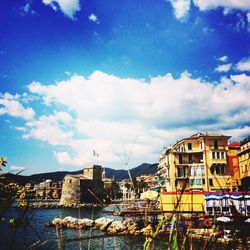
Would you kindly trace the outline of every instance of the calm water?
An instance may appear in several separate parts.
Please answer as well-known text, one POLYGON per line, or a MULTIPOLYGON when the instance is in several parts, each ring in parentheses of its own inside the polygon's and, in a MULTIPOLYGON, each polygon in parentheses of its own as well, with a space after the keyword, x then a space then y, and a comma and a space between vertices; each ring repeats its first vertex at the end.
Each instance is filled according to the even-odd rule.
MULTIPOLYGON (((21 211, 16 208, 11 208, 6 215, 5 221, 0 221, 0 250, 8 249, 58 249, 58 242, 55 228, 47 228, 43 226, 55 217, 59 217, 63 218, 67 216, 95 219, 105 216, 106 217, 113 217, 103 211, 106 209, 110 210, 110 208, 98 209, 71 209, 67 208, 49 209, 38 209, 30 210, 24 219, 29 226, 20 226, 15 233, 15 228, 9 224, 9 218, 17 218, 21 211), (48 242, 39 248, 35 245, 31 248, 32 244, 36 243, 39 240, 48 242)), ((102 237, 89 240, 85 240, 79 241, 79 230, 63 229, 61 241, 61 249, 129 249, 143 249, 145 238, 141 237, 122 236, 116 237, 102 237)), ((101 231, 94 230, 90 231, 85 229, 82 233, 81 237, 87 237, 91 235, 100 235, 101 231)), ((162 242, 154 242, 153 249, 166 249, 166 243, 161 241, 162 242)), ((116 216, 115 219, 122 220, 121 217, 116 216)))

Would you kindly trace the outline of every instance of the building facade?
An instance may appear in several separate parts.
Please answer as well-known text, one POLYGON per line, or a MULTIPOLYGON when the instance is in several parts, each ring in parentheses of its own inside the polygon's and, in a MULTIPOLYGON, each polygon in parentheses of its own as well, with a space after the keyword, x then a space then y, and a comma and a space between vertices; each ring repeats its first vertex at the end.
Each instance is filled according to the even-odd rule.
POLYGON ((243 189, 250 189, 250 136, 241 141, 240 150, 238 153, 239 161, 239 166, 241 178, 241 183, 243 187, 243 189))
POLYGON ((228 164, 229 168, 231 177, 232 177, 232 184, 233 190, 231 191, 237 191, 240 189, 241 181, 241 176, 240 169, 239 165, 238 154, 240 150, 240 142, 233 142, 228 145, 228 154, 227 152, 228 164))
POLYGON ((160 157, 158 169, 158 175, 166 181, 161 191, 173 192, 174 191, 204 191, 208 192, 213 191, 230 191, 233 189, 232 185, 233 185, 229 167, 228 166, 227 158, 228 148, 228 141, 231 137, 226 135, 207 133, 198 133, 176 142, 176 144, 168 148, 165 148, 160 157))

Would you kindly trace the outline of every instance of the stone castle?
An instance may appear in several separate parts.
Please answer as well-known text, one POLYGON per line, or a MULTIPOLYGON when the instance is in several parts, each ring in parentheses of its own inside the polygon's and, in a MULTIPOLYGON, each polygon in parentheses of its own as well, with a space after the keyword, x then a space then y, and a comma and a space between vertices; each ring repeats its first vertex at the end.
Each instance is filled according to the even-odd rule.
POLYGON ((100 203, 101 200, 102 202, 104 185, 102 179, 102 167, 98 165, 92 165, 90 166, 86 166, 83 171, 83 174, 75 175, 66 175, 63 180, 62 193, 60 201, 60 205, 82 204, 83 203, 100 203))

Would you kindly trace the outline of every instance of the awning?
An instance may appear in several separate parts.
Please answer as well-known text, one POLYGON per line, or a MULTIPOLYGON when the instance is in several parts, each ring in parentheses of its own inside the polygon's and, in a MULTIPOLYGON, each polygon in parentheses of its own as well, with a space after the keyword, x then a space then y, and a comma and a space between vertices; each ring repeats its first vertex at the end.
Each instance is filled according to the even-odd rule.
POLYGON ((159 193, 160 192, 160 188, 156 187, 156 188, 149 189, 152 191, 158 192, 159 193))

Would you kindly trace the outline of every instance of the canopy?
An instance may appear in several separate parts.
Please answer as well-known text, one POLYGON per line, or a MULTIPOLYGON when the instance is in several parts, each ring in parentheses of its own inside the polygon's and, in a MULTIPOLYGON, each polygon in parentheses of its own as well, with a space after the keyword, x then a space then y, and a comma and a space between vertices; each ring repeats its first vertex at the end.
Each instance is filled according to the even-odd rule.
POLYGON ((226 223, 231 221, 232 220, 228 217, 225 217, 224 216, 216 218, 217 223, 218 222, 222 222, 226 223))
POLYGON ((145 199, 154 200, 158 198, 158 195, 159 193, 155 191, 150 190, 148 191, 147 191, 143 193, 140 195, 140 199, 145 199))

